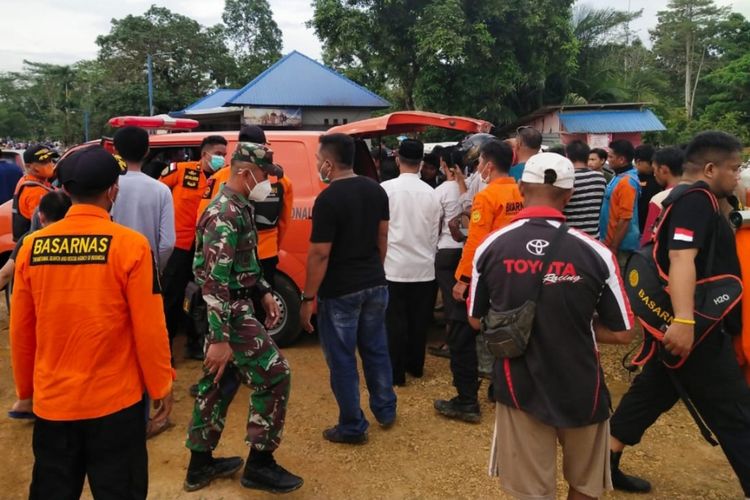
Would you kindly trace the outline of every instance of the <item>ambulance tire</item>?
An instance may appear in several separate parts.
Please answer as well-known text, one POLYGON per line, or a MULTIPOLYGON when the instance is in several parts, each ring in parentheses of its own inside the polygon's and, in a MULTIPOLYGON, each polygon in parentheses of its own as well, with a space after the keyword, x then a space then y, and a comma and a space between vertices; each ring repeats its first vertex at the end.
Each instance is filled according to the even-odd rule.
POLYGON ((279 347, 286 347, 292 345, 297 339, 301 332, 300 308, 301 304, 300 293, 292 280, 285 275, 277 272, 274 280, 273 289, 274 298, 279 305, 281 312, 281 318, 278 325, 269 332, 276 343, 279 347))

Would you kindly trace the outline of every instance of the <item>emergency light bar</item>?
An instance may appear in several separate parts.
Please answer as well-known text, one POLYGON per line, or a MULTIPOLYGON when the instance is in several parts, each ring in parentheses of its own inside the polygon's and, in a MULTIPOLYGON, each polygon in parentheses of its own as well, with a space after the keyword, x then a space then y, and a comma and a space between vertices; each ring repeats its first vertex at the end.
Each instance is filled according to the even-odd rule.
POLYGON ((114 128, 121 128, 127 126, 134 126, 146 129, 180 130, 189 130, 199 127, 199 122, 193 119, 177 118, 172 118, 166 115, 148 117, 144 116, 124 116, 111 118, 107 123, 114 128))

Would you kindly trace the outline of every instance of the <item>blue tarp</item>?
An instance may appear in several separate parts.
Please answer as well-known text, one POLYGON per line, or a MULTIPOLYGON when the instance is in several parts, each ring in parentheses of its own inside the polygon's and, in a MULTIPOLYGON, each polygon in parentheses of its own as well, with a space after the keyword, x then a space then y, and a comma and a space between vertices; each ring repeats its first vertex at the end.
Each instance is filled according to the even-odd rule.
POLYGON ((569 133, 623 133, 632 132, 663 131, 667 129, 650 109, 643 109, 639 110, 610 110, 570 112, 561 111, 559 114, 564 130, 569 133))

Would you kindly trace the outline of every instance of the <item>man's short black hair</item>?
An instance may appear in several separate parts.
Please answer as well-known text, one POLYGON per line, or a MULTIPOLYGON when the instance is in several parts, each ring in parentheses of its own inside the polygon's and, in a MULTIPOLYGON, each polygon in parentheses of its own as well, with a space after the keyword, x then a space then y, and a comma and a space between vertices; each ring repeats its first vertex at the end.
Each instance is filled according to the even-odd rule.
POLYGON ((585 164, 588 162, 588 158, 591 151, 588 145, 584 142, 580 140, 576 140, 569 143, 566 147, 566 153, 567 157, 571 162, 576 163, 576 162, 585 164))
POLYGON ((226 146, 228 143, 224 137, 220 135, 211 135, 206 137, 205 137, 201 143, 200 148, 200 152, 202 153, 206 147, 216 145, 222 145, 226 146))
POLYGON ((346 134, 338 133, 319 136, 319 142, 322 149, 332 156, 335 162, 342 166, 349 168, 353 168, 355 145, 353 138, 346 134))
POLYGON ((380 146, 376 145, 376 146, 372 147, 370 151, 373 160, 377 161, 381 161, 381 162, 389 157, 390 150, 384 146, 380 146))
POLYGON ((682 150, 677 147, 666 147, 658 150, 653 154, 652 162, 658 166, 667 166, 673 176, 680 177, 683 173, 683 169, 684 155, 682 150))
POLYGON ((708 162, 722 162, 727 156, 742 151, 742 146, 739 140, 735 137, 727 133, 719 131, 708 131, 697 134, 687 146, 685 152, 685 166, 691 166, 703 168, 708 162))
POLYGON ((44 215, 49 223, 58 221, 64 218, 72 204, 72 202, 69 196, 60 190, 47 193, 41 199, 39 205, 39 212, 44 215))
POLYGON ((630 141, 621 139, 622 140, 616 140, 610 143, 609 147, 615 155, 624 157, 628 163, 632 162, 634 158, 635 152, 633 145, 630 141))
POLYGON ((127 126, 117 130, 113 138, 114 146, 120 156, 125 160, 131 162, 142 162, 149 150, 149 136, 147 131, 139 127, 131 126, 127 126))
POLYGON ((429 153, 424 155, 423 161, 424 163, 432 166, 437 169, 441 168, 440 167, 440 159, 437 153, 429 153))
POLYGON ((484 143, 480 149, 480 155, 483 156, 486 161, 491 161, 499 172, 508 173, 512 165, 513 159, 513 149, 508 143, 495 139, 491 139, 484 143))
POLYGON ((634 160, 637 161, 651 162, 653 158, 654 152, 654 147, 648 144, 642 144, 635 148, 634 153, 634 160))
POLYGON ((464 152, 459 149, 461 148, 455 147, 450 154, 450 161, 446 160, 448 164, 452 167, 456 166, 460 168, 465 168, 464 161, 464 156, 465 158, 464 152))
POLYGON ((532 150, 537 151, 541 148, 543 138, 541 133, 537 130, 532 127, 523 127, 517 130, 517 137, 521 144, 527 148, 532 150))
POLYGON ((608 157, 608 155, 607 151, 601 148, 595 148, 591 149, 590 154, 592 153, 597 155, 600 159, 606 161, 608 157))
POLYGON ((455 146, 449 146, 442 149, 439 153, 439 159, 445 162, 449 167, 453 167, 452 155, 454 150, 456 149, 455 146))
POLYGON ((559 143, 553 145, 548 148, 547 152, 553 153, 557 154, 561 156, 567 156, 566 151, 567 147, 563 144, 559 143))

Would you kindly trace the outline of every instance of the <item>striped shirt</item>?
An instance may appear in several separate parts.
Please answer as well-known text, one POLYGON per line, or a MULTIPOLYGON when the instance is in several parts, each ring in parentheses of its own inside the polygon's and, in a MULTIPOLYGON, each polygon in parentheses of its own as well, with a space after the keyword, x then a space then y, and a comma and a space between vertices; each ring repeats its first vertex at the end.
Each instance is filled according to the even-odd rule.
POLYGON ((603 173, 586 168, 576 168, 575 177, 574 192, 570 201, 563 211, 569 226, 584 232, 596 239, 600 238, 599 229, 600 212, 607 183, 603 173))

